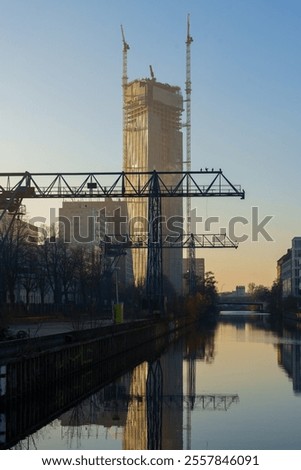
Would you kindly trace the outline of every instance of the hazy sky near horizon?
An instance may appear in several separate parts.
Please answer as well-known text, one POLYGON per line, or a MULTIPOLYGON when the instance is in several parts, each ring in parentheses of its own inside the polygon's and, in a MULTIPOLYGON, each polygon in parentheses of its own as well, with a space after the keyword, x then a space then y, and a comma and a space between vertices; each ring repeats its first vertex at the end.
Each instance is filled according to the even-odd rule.
MULTIPOLYGON (((249 238, 235 250, 204 250, 196 255, 206 259, 206 269, 215 272, 220 290, 231 290, 238 284, 254 283, 271 285, 276 276, 276 261, 289 247, 294 236, 300 235, 301 113, 301 2, 297 0, 158 0, 151 1, 123 0, 0 0, 0 140, 1 172, 29 171, 34 172, 91 172, 120 171, 122 167, 122 45, 120 25, 123 25, 130 48, 128 55, 128 79, 148 77, 150 63, 158 81, 180 86, 185 91, 185 57, 186 17, 190 14, 192 42, 191 51, 192 101, 192 168, 221 168, 232 183, 242 185, 246 192, 246 199, 224 198, 193 200, 192 205, 204 222, 197 224, 197 233, 205 232, 204 221, 210 217, 219 217, 220 222, 211 225, 211 231, 218 232, 221 227, 230 227, 235 217, 243 217, 249 222, 244 225, 238 222, 234 225, 236 235, 246 234, 249 238), (260 233, 255 241, 254 207, 258 208, 259 223, 267 216, 273 217, 264 227, 274 241, 267 241, 260 233)), ((26 202, 31 216, 45 214, 51 202, 26 202)))

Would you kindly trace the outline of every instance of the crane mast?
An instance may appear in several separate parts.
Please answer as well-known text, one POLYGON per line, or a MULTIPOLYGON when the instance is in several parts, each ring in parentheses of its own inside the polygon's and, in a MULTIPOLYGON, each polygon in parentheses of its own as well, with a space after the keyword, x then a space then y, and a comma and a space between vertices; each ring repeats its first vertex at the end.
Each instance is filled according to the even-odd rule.
MULTIPOLYGON (((190 47, 193 40, 190 34, 190 15, 188 15, 187 20, 187 26, 186 49, 186 89, 185 87, 186 95, 186 169, 188 172, 191 171, 191 54, 190 47)), ((189 218, 190 216, 190 212, 188 212, 187 225, 190 228, 190 222, 189 218)), ((187 208, 191 209, 190 208, 190 200, 191 199, 187 198, 187 208)), ((190 233, 190 229, 189 229, 188 233, 190 233)))
POLYGON ((127 54, 129 49, 130 49, 129 45, 126 41, 123 27, 121 24, 121 28, 123 47, 123 70, 122 77, 123 99, 123 168, 125 168, 126 162, 126 157, 127 153, 126 148, 127 148, 126 143, 126 93, 128 80, 127 71, 127 54))
MULTIPOLYGON (((193 40, 190 34, 190 16, 188 13, 187 20, 186 54, 186 89, 185 87, 186 95, 186 163, 186 171, 191 172, 191 54, 190 47, 193 40)), ((192 242, 188 249, 188 261, 189 283, 189 294, 194 294, 196 281, 196 273, 195 250, 192 242)), ((187 196, 186 203, 186 232, 188 236, 191 232, 191 198, 187 196)))

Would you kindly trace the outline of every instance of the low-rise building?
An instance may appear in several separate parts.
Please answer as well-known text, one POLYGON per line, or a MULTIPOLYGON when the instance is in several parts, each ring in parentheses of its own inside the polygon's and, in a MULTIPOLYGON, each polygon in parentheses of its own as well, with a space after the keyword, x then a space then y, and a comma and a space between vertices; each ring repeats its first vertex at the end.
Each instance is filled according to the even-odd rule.
MULTIPOLYGON (((59 212, 60 234, 68 242, 73 245, 82 245, 88 250, 92 250, 98 247, 103 249, 110 248, 110 241, 114 245, 128 233, 128 222, 127 207, 125 201, 107 199, 104 201, 64 201, 62 207, 59 212), (103 243, 107 236, 107 243, 103 243)), ((118 281, 124 288, 132 285, 134 280, 133 275, 131 248, 122 250, 127 255, 119 257, 118 266, 118 281)), ((110 257, 110 251, 107 256, 110 257)))
POLYGON ((289 296, 293 296, 301 299, 301 237, 294 237, 292 240, 292 246, 287 251, 277 262, 277 274, 278 278, 281 283, 282 287, 282 294, 284 298, 289 296))
MULTIPOLYGON (((203 258, 195 258, 195 265, 196 283, 200 285, 203 281, 204 283, 205 275, 205 259, 203 258)), ((189 291, 188 278, 189 280, 189 262, 190 262, 189 258, 183 258, 183 293, 187 295, 189 291)))

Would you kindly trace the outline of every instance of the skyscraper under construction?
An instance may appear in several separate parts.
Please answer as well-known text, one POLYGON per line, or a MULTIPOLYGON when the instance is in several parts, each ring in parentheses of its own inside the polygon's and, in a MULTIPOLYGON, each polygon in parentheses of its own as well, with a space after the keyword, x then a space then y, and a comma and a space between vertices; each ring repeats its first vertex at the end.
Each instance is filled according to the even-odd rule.
MULTIPOLYGON (((183 163, 183 152, 181 119, 183 108, 183 98, 179 87, 161 83, 156 81, 151 68, 151 78, 139 79, 129 82, 123 81, 124 120, 123 129, 123 171, 128 172, 139 172, 137 184, 143 185, 148 177, 140 172, 156 171, 182 171, 183 163)), ((178 294, 182 291, 182 252, 181 248, 163 249, 163 272, 166 284, 165 292, 169 283, 178 294)), ((183 222, 183 198, 162 198, 162 228, 163 238, 168 233, 181 230, 180 226, 183 222)), ((144 198, 128 199, 128 214, 130 221, 130 231, 133 236, 146 236, 148 229, 147 225, 148 217, 148 200, 144 198)), ((147 250, 139 249, 132 250, 134 276, 136 285, 145 283, 147 264, 147 250)), ((172 176, 169 184, 173 185, 172 176)))

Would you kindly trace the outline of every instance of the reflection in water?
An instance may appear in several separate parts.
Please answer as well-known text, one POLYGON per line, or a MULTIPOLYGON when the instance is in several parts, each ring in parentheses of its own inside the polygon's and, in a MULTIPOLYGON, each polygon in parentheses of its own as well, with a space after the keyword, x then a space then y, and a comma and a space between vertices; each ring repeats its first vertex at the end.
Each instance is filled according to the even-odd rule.
POLYGON ((148 374, 146 384, 147 410, 147 449, 152 450, 160 450, 162 447, 162 420, 163 376, 160 360, 157 361, 148 365, 148 374))
MULTIPOLYGON (((279 332, 272 331, 266 317, 236 318, 227 316, 219 322, 216 329, 196 328, 164 349, 142 360, 118 378, 99 390, 95 387, 93 393, 63 413, 56 419, 21 441, 13 448, 49 448, 49 441, 52 448, 89 449, 197 449, 278 449, 301 448, 298 438, 298 432, 301 413, 298 400, 301 386, 301 333, 295 329, 286 328, 279 332)), ((12 415, 11 411, 6 417, 6 424, 1 426, 2 432, 12 415)))
MULTIPOLYGON (((69 427, 69 438, 76 439, 76 443, 72 447, 79 448, 78 433, 73 427, 80 428, 92 423, 104 426, 111 429, 115 426, 119 428, 119 432, 114 435, 122 439, 122 446, 123 450, 164 449, 183 449, 183 415, 185 411, 189 415, 191 410, 196 407, 206 410, 222 410, 227 411, 231 404, 238 402, 238 395, 206 394, 197 394, 195 388, 195 361, 205 359, 208 363, 212 362, 214 349, 213 334, 198 334, 194 332, 184 340, 184 338, 170 345, 168 351, 152 362, 143 362, 132 371, 113 384, 105 388, 85 401, 86 412, 83 414, 83 403, 79 404, 80 412, 74 413, 75 408, 61 417, 61 425, 69 427), (183 359, 191 364, 187 378, 187 393, 183 392, 183 359), (98 414, 98 420, 92 418, 98 414)), ((187 439, 190 440, 191 428, 187 424, 187 439)))
POLYGON ((148 369, 148 363, 144 362, 134 369, 131 382, 130 391, 130 395, 131 399, 129 404, 123 441, 123 449, 128 450, 135 449, 139 450, 143 449, 147 449, 147 430, 146 426, 147 416, 146 399, 145 401, 146 391, 146 384, 148 369))
POLYGON ((107 439, 110 433, 110 438, 117 439, 122 435, 122 429, 126 424, 128 404, 127 396, 128 397, 131 378, 131 373, 128 373, 115 382, 105 387, 80 403, 67 412, 63 414, 59 418, 61 429, 68 442, 68 448, 81 448, 81 442, 92 434, 92 428, 95 432, 94 437, 99 437, 98 433, 101 427, 105 430, 105 435, 107 439))
POLYGON ((283 333, 284 342, 279 345, 279 353, 278 357, 279 363, 284 369, 292 380, 293 385, 293 389, 296 394, 301 394, 301 334, 300 330, 295 330, 284 328, 283 333))
MULTIPOLYGON (((195 330, 191 335, 172 341, 167 348, 164 342, 166 352, 162 354, 155 348, 153 354, 143 354, 154 358, 143 361, 114 382, 94 393, 88 398, 81 398, 78 404, 60 414, 59 418, 41 429, 56 434, 59 428, 61 442, 66 441, 68 448, 81 448, 84 442, 93 435, 93 439, 104 438, 98 434, 105 430, 105 439, 122 441, 122 449, 183 449, 183 409, 191 406, 191 399, 195 400, 195 391, 190 393, 188 397, 183 395, 183 362, 189 353, 194 358, 209 359, 212 355, 214 334, 197 334, 195 330)), ((50 416, 55 414, 55 403, 58 410, 64 405, 65 400, 83 394, 87 383, 92 388, 103 380, 108 381, 109 371, 116 373, 116 366, 107 365, 105 376, 99 370, 89 371, 82 377, 74 377, 67 385, 66 392, 62 392, 62 383, 58 389, 52 389, 50 416)), ((45 406, 34 397, 31 403, 18 402, 18 408, 14 412, 14 416, 20 418, 24 410, 28 409, 33 418, 28 423, 28 429, 34 429, 34 415, 37 419, 36 428, 44 418, 45 406)), ((44 439, 40 431, 30 433, 38 449, 44 439)), ((24 433, 27 421, 23 418, 18 427, 24 433)), ((16 446, 34 447, 29 441, 24 440, 16 446)), ((10 424, 10 441, 17 439, 10 424)), ((12 418, 12 407, 7 410, 6 416, 12 418)), ((190 377, 195 383, 195 377, 190 377)))

